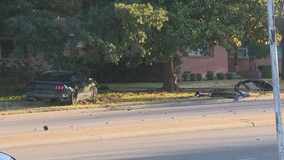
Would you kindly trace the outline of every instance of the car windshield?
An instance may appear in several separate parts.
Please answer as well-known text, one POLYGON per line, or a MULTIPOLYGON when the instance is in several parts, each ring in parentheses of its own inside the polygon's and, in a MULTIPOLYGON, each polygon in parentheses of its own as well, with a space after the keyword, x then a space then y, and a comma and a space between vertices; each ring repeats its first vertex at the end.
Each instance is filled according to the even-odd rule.
POLYGON ((60 81, 64 80, 72 73, 68 72, 65 72, 54 71, 50 72, 46 72, 42 74, 39 78, 36 78, 36 80, 52 81, 60 81))

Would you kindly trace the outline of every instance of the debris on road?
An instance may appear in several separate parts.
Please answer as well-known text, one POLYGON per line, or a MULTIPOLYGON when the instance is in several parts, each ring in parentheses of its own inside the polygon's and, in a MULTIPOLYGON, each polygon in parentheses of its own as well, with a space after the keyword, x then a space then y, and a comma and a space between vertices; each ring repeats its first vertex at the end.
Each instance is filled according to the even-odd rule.
POLYGON ((273 86, 269 83, 263 79, 249 79, 247 80, 241 81, 235 86, 234 91, 223 89, 218 89, 211 91, 211 97, 220 97, 233 98, 237 100, 240 100, 246 97, 250 97, 251 96, 247 93, 239 89, 242 84, 246 89, 250 91, 254 90, 261 91, 271 91, 273 90, 273 86))
POLYGON ((43 128, 46 132, 48 129, 49 128, 45 125, 43 128))

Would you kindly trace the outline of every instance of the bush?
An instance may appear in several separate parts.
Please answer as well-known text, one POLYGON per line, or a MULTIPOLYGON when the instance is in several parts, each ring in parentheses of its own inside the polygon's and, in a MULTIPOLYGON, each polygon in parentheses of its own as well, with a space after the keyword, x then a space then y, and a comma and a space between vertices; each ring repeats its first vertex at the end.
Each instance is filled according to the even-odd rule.
POLYGON ((186 73, 182 74, 182 76, 184 81, 188 81, 189 79, 189 75, 186 73))
POLYGON ((215 71, 207 71, 207 72, 206 76, 207 80, 214 80, 215 79, 214 72, 215 71))
POLYGON ((272 78, 271 66, 269 65, 265 65, 261 66, 258 66, 259 70, 262 71, 262 78, 272 78))
POLYGON ((99 90, 108 90, 110 88, 106 85, 100 85, 99 88, 99 90))
POLYGON ((224 73, 220 73, 222 72, 216 74, 216 75, 219 80, 224 80, 225 78, 225 77, 224 73))
POLYGON ((191 73, 190 76, 190 80, 192 81, 196 81, 197 80, 196 75, 197 74, 191 73))
POLYGON ((198 73, 197 74, 197 81, 201 81, 202 79, 202 74, 198 73))
POLYGON ((182 74, 176 74, 177 78, 177 81, 180 82, 183 80, 182 74))
POLYGON ((233 79, 233 73, 228 72, 228 73, 225 74, 225 75, 228 80, 233 79))

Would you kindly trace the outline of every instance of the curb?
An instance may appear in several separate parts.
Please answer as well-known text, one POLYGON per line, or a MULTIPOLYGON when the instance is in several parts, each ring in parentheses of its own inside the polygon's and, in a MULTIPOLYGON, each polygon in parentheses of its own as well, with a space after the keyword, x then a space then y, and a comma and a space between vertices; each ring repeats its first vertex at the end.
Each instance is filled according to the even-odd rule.
MULTIPOLYGON (((174 107, 188 106, 199 105, 206 105, 213 104, 226 103, 241 102, 261 100, 273 100, 274 97, 272 96, 264 96, 262 97, 247 97, 240 100, 232 99, 225 99, 213 100, 195 101, 184 102, 172 103, 152 104, 146 105, 125 106, 119 107, 118 108, 122 110, 133 109, 139 109, 156 108, 174 107)), ((103 111, 107 110, 109 111, 114 109, 111 108, 107 108, 103 111)))

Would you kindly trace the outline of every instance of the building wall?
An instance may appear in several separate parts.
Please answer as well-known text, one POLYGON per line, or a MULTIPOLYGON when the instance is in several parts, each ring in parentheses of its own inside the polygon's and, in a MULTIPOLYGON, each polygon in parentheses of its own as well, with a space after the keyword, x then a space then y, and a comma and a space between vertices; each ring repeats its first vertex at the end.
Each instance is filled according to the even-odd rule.
POLYGON ((183 63, 181 65, 181 72, 179 73, 183 74, 185 70, 186 71, 190 71, 190 73, 197 73, 206 74, 208 70, 209 71, 214 71, 215 74, 220 72, 225 73, 229 72, 228 71, 228 54, 226 50, 220 46, 216 46, 210 51, 212 52, 210 56, 205 56, 207 57, 201 56, 193 56, 183 57, 182 59, 183 63))
MULTIPOLYGON (((247 71, 249 71, 249 58, 239 58, 238 61, 238 72, 247 71)), ((261 59, 255 59, 253 60, 253 64, 255 64, 255 62, 258 66, 265 65, 271 65, 271 59, 269 58, 263 58, 261 59)), ((228 61, 229 65, 229 72, 235 72, 234 67, 234 58, 232 58, 230 57, 228 61)), ((278 58, 278 67, 280 73, 282 70, 282 58, 278 58)))
POLYGON ((39 53, 38 53, 36 57, 34 57, 30 55, 29 54, 28 59, 0 59, 0 66, 2 65, 1 69, 0 70, 0 86, 6 88, 18 86, 23 87, 30 80, 34 78, 39 74, 45 71, 50 70, 51 66, 51 65, 46 62, 43 57, 43 54, 39 53), (10 68, 11 69, 13 70, 11 72, 10 68))

